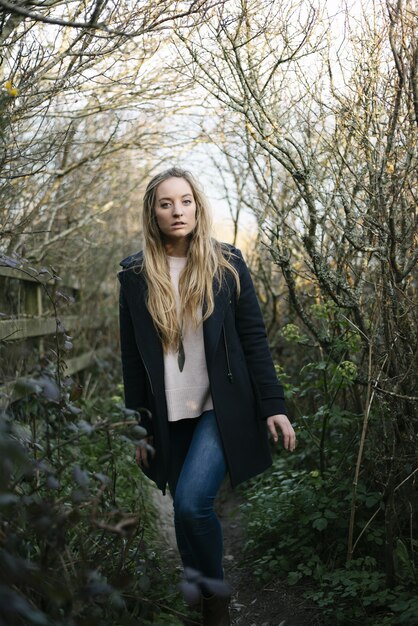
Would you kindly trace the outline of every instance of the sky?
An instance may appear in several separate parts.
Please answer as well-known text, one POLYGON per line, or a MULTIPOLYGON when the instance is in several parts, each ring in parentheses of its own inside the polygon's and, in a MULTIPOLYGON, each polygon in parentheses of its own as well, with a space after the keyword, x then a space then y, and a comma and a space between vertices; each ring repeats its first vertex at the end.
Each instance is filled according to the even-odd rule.
MULTIPOLYGON (((219 176, 212 162, 211 157, 222 162, 222 153, 215 143, 210 144, 196 142, 191 149, 183 148, 176 159, 176 164, 192 171, 201 182, 212 206, 215 236, 220 240, 231 242, 233 235, 232 223, 219 176)), ((310 1, 306 0, 306 7, 313 5, 318 11, 319 21, 323 20, 326 27, 331 19, 330 34, 331 49, 341 57, 345 48, 347 23, 346 18, 346 9, 353 22, 356 22, 362 9, 366 9, 369 3, 373 4, 373 0, 314 0, 310 1)), ((248 209, 243 209, 240 218, 240 226, 239 245, 247 245, 247 241, 257 229, 256 219, 248 209)), ((196 135, 197 130, 195 113, 199 111, 197 103, 191 106, 189 118, 186 113, 181 116, 181 125, 185 134, 189 133, 191 138, 196 135)), ((306 62, 310 63, 311 59, 306 62)))

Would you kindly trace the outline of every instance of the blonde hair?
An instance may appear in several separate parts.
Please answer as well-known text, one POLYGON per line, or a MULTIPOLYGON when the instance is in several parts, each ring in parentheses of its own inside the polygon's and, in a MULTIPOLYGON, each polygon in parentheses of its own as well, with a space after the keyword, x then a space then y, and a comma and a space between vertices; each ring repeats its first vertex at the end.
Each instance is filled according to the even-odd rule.
POLYGON ((144 264, 143 268, 148 288, 147 306, 161 339, 164 351, 177 350, 180 344, 181 334, 177 314, 175 297, 171 282, 167 258, 160 230, 155 216, 156 190, 163 181, 173 177, 183 178, 191 187, 196 206, 196 225, 190 237, 186 265, 179 280, 180 309, 180 319, 192 323, 195 328, 213 313, 214 307, 213 278, 216 278, 220 290, 226 270, 231 272, 236 282, 238 294, 240 286, 238 272, 229 260, 234 254, 221 247, 220 243, 211 236, 212 223, 208 202, 198 183, 190 172, 179 168, 171 168, 154 176, 147 186, 143 200, 144 264), (202 319, 199 319, 198 311, 205 301, 206 306, 202 319))

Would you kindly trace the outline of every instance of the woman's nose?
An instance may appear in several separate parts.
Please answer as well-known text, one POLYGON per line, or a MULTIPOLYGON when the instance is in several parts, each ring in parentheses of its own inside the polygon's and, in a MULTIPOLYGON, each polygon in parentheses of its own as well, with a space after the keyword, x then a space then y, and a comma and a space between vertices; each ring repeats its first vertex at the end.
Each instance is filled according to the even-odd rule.
POLYGON ((181 215, 183 214, 183 210, 181 204, 179 203, 174 203, 173 206, 173 214, 176 216, 181 215))

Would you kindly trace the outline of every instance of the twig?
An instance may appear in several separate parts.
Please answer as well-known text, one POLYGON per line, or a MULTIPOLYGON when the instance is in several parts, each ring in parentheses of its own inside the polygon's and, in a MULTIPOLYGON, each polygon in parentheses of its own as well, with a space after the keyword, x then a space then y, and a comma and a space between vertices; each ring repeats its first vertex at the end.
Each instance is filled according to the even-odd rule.
POLYGON ((370 342, 369 347, 368 372, 369 382, 367 388, 366 410, 365 411, 359 449, 358 452, 354 477, 352 487, 352 497, 351 504, 349 528, 347 552, 347 562, 351 561, 354 549, 353 542, 355 515, 356 511, 357 488, 364 448, 366 438, 367 430, 371 407, 374 398, 376 387, 382 373, 388 357, 388 354, 385 357, 376 380, 372 385, 371 379, 372 361, 372 345, 370 342))

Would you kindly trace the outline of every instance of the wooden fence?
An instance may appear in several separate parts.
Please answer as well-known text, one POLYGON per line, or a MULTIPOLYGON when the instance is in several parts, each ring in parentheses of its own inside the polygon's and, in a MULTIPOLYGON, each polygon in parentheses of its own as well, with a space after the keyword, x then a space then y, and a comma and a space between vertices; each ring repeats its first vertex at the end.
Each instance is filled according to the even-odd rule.
MULTIPOLYGON (((77 332, 102 328, 112 320, 97 316, 67 315, 55 317, 45 303, 45 289, 41 281, 36 277, 13 268, 0 265, 0 341, 5 365, 8 357, 7 349, 19 342, 31 339, 35 339, 38 360, 44 356, 44 344, 45 338, 60 334, 77 332), (2 309, 9 309, 10 313, 4 313, 2 309)), ((24 384, 28 377, 35 378, 31 371, 23 371, 18 376, 12 377, 6 375, 6 379, 0 382, 0 408, 4 409, 10 403, 30 393, 24 384)), ((97 359, 106 355, 107 348, 86 350, 77 356, 69 357, 65 354, 64 376, 69 376, 95 364, 97 359)), ((58 289, 76 301, 80 299, 80 285, 75 281, 58 282, 50 280, 47 287, 53 294, 58 289)), ((0 369, 0 375, 3 375, 4 365, 0 369)))

